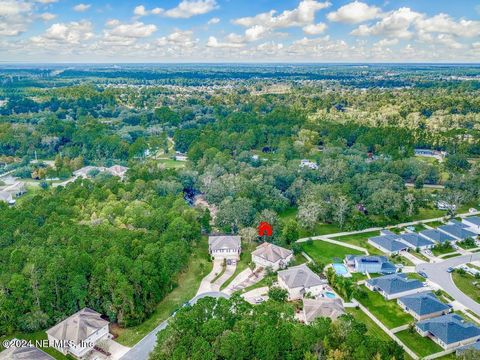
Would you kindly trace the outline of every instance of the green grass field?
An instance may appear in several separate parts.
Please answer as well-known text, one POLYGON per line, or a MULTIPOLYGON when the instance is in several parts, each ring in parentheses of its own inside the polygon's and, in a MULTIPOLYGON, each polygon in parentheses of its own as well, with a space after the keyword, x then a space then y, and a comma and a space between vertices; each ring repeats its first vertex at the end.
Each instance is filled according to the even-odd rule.
POLYGON ((365 314, 362 310, 354 308, 346 308, 346 312, 352 315, 358 321, 365 324, 368 330, 367 334, 378 338, 385 341, 392 341, 392 339, 375 323, 365 314))
POLYGON ((383 255, 383 253, 379 250, 367 243, 369 238, 381 235, 379 231, 374 231, 372 232, 368 232, 336 237, 333 239, 340 241, 345 242, 349 244, 359 246, 365 248, 370 254, 377 255, 383 255))
POLYGON ((164 166, 168 169, 173 168, 183 168, 186 166, 186 162, 184 161, 177 161, 172 159, 168 159, 166 158, 164 159, 160 159, 157 161, 161 164, 166 165, 164 166))
POLYGON ((180 274, 177 282, 178 286, 159 303, 154 313, 146 321, 139 325, 129 328, 115 328, 115 332, 119 337, 115 340, 124 345, 131 347, 139 341, 159 324, 163 321, 170 317, 171 314, 183 304, 195 296, 202 278, 208 274, 211 270, 212 264, 208 259, 208 245, 206 237, 203 237, 201 241, 193 250, 188 267, 184 273, 180 274))
POLYGON ((377 292, 373 292, 367 289, 367 298, 361 299, 356 299, 364 306, 388 328, 390 329, 410 323, 414 321, 413 317, 403 311, 396 302, 396 300, 387 301, 377 292))
POLYGON ((410 348, 414 352, 421 357, 424 357, 436 353, 443 351, 441 347, 429 338, 420 336, 417 332, 411 332, 408 330, 404 330, 395 334, 396 336, 410 348))
POLYGON ((480 280, 475 279, 474 277, 468 274, 461 275, 456 272, 452 272, 452 277, 457 287, 464 293, 475 301, 480 303, 480 280), (478 287, 473 284, 479 283, 478 287))
POLYGON ((364 254, 359 251, 338 245, 329 243, 319 240, 315 240, 311 242, 305 242, 301 243, 302 248, 315 262, 324 264, 328 264, 334 261, 334 259, 340 259, 342 262, 344 258, 348 254, 357 255, 364 254))

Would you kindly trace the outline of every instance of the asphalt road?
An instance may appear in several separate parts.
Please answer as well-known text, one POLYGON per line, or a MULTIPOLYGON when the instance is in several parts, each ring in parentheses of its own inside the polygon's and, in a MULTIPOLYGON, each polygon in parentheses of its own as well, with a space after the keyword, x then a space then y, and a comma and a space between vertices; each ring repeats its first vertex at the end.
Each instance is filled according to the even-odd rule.
MULTIPOLYGON (((156 344, 157 337, 157 333, 166 328, 168 325, 169 318, 167 320, 158 325, 154 330, 147 335, 124 355, 120 360, 147 360, 150 353, 154 348, 156 344)), ((200 299, 206 297, 212 297, 217 298, 221 297, 228 298, 229 296, 221 292, 207 292, 196 296, 189 301, 190 304, 193 305, 200 299)))
POLYGON ((417 272, 424 271, 427 275, 429 280, 437 284, 447 292, 452 297, 460 303, 470 309, 478 316, 480 316, 480 304, 469 297, 459 290, 452 279, 451 273, 446 272, 448 268, 471 262, 476 260, 480 260, 480 253, 474 253, 474 254, 455 257, 438 263, 426 263, 417 265, 416 268, 417 272))

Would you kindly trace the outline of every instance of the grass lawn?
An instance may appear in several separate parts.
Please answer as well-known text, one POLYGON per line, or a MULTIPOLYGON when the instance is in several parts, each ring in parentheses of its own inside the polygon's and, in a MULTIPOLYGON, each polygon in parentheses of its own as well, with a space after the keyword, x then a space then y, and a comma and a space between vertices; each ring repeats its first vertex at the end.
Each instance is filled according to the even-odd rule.
POLYGON ((402 310, 398 305, 395 300, 388 301, 383 298, 378 292, 373 292, 367 289, 367 297, 362 299, 356 299, 364 306, 388 328, 390 329, 410 323, 414 321, 414 318, 408 314, 402 311, 402 310))
MULTIPOLYGON (((34 333, 17 333, 10 336, 0 337, 0 353, 4 349, 1 345, 2 340, 17 338, 16 339, 31 341, 35 347, 35 341, 47 340, 47 336, 45 331, 39 331, 34 333)), ((43 348, 42 346, 41 350, 52 356, 54 358, 58 360, 75 359, 70 356, 65 356, 56 350, 52 348, 43 348)))
POLYGON ((303 264, 307 262, 307 259, 300 253, 295 255, 294 254, 294 258, 291 264, 291 266, 295 266, 303 264))
POLYGON ((413 250, 410 254, 428 263, 429 262, 430 262, 429 258, 422 254, 422 253, 414 251, 413 250))
POLYGON ((390 262, 394 263, 395 264, 401 264, 405 266, 414 266, 414 265, 411 261, 411 260, 403 256, 399 256, 392 256, 389 258, 390 262))
MULTIPOLYGON (((341 232, 342 230, 333 224, 317 223, 313 229, 300 228, 300 234, 299 234, 301 238, 306 237, 318 235, 323 235, 341 232)), ((290 219, 295 219, 298 212, 298 208, 288 208, 288 209, 278 214, 279 218, 285 222, 290 219)))
POLYGON ((474 277, 468 274, 461 275, 456 272, 452 272, 452 277, 456 286, 464 293, 475 301, 480 303, 480 280, 475 279, 474 277), (475 287, 474 283, 479 283, 479 287, 475 287))
POLYGON ((170 168, 183 168, 185 167, 187 162, 183 161, 178 161, 171 159, 160 159, 157 161, 161 164, 164 164, 167 169, 170 168))
POLYGON ((433 254, 437 256, 450 253, 455 252, 455 251, 451 246, 447 247, 435 245, 431 250, 433 254))
POLYGON ((468 265, 467 263, 468 267, 475 269, 480 271, 480 267, 475 265, 472 263, 468 263, 468 265))
POLYGON ((413 215, 413 220, 425 220, 433 218, 439 218, 446 215, 446 211, 435 209, 437 208, 420 208, 418 214, 413 215))
POLYGON ((166 319, 177 309, 183 304, 195 296, 202 278, 211 271, 212 265, 208 258, 208 245, 206 237, 202 237, 200 243, 194 248, 186 271, 180 274, 177 282, 178 286, 159 303, 154 313, 145 321, 141 324, 130 328, 116 328, 115 332, 119 337, 115 340, 124 345, 131 347, 139 341, 159 324, 166 319))
POLYGON ((365 248, 370 254, 375 255, 385 255, 381 251, 374 247, 368 244, 368 239, 372 237, 379 236, 381 232, 377 231, 372 231, 374 232, 369 232, 361 233, 350 235, 335 237, 334 240, 345 242, 349 244, 359 246, 365 248))
POLYGON ((428 226, 436 228, 443 225, 444 225, 444 223, 440 221, 431 221, 433 222, 428 222, 427 225, 430 225, 428 226))
POLYGON ((456 252, 456 253, 451 254, 443 256, 442 259, 447 259, 455 257, 461 255, 461 254, 456 252))
POLYGON ((302 242, 301 244, 302 248, 315 262, 324 264, 328 264, 333 262, 334 258, 340 259, 342 262, 345 256, 350 254, 355 255, 359 255, 364 254, 359 251, 338 245, 319 240, 315 240, 310 242, 302 242))
POLYGON ((410 332, 410 330, 404 330, 395 334, 396 336, 410 348, 414 352, 421 357, 427 356, 436 353, 443 351, 441 347, 429 338, 420 336, 417 332, 410 332))
POLYGON ((221 290, 225 289, 236 277, 236 276, 248 267, 251 262, 251 252, 254 251, 258 244, 256 243, 247 244, 243 243, 242 246, 242 252, 240 256, 240 260, 237 262, 237 266, 235 271, 233 275, 221 286, 221 290))
POLYGON ((366 315, 362 310, 354 308, 345 308, 346 312, 350 314, 358 321, 366 325, 367 329, 367 334, 375 337, 385 341, 393 341, 385 332, 366 315))
POLYGON ((269 276, 268 275, 266 276, 261 280, 255 284, 252 285, 241 290, 241 293, 243 293, 256 289, 267 286, 271 286, 271 284, 276 280, 276 276, 277 275, 273 274, 269 276))

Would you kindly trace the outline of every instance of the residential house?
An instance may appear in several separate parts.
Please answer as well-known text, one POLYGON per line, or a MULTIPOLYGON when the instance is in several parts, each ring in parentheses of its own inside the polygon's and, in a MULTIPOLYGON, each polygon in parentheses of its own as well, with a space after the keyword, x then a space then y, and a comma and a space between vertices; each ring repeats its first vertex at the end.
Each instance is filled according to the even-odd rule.
POLYGON ((393 274, 371 279, 367 280, 365 284, 367 288, 373 291, 378 291, 382 296, 388 300, 394 299, 430 290, 421 281, 414 279, 408 279, 406 274, 400 273, 402 274, 393 274))
POLYGON ((114 165, 104 170, 114 176, 121 177, 119 178, 124 179, 125 175, 129 168, 124 166, 118 165, 114 165))
POLYGON ((313 170, 317 170, 318 169, 318 165, 314 162, 310 161, 306 159, 302 159, 300 165, 301 168, 305 168, 306 167, 313 170))
POLYGON ((465 321, 458 314, 449 314, 441 316, 416 322, 416 329, 419 334, 424 337, 428 336, 445 350, 453 349, 462 346, 472 344, 480 339, 480 328, 473 324, 465 321))
POLYGON ((388 234, 374 237, 368 239, 368 243, 383 252, 389 255, 393 255, 397 254, 401 251, 407 251, 409 247, 404 243, 400 241, 400 237, 394 233, 388 234))
POLYGON ((429 240, 433 241, 437 243, 454 242, 455 242, 455 238, 454 238, 446 233, 443 232, 436 229, 430 229, 419 232, 421 233, 418 234, 429 240))
POLYGON ((474 217, 470 217, 462 219, 463 223, 467 226, 467 230, 468 230, 477 234, 480 234, 480 217, 478 216, 472 216, 474 217))
POLYGON ((109 335, 109 322, 103 319, 99 313, 88 308, 84 308, 61 322, 50 329, 46 331, 50 345, 65 355, 69 354, 77 358, 84 358, 100 341, 108 339, 109 335))
POLYGON ((413 249, 421 249, 421 250, 434 248, 435 244, 433 241, 427 239, 416 233, 406 233, 400 235, 400 241, 404 243, 408 246, 413 249))
POLYGON ((274 271, 285 268, 288 264, 293 258, 293 251, 284 248, 267 242, 264 242, 256 248, 256 250, 252 252, 252 261, 260 268, 270 268, 274 271))
POLYGON ((457 224, 452 224, 454 225, 445 225, 438 227, 438 231, 439 230, 451 236, 456 240, 453 241, 462 241, 468 238, 472 238, 472 239, 476 238, 477 234, 468 230, 462 226, 457 224))
POLYGON ((328 282, 324 279, 320 278, 320 276, 314 273, 305 263, 301 265, 295 266, 278 272, 278 283, 280 287, 288 291, 288 298, 291 300, 303 298, 304 295, 308 293, 314 296, 318 296, 328 282))
POLYGON ((86 178, 84 179, 91 177, 91 174, 94 172, 103 172, 107 169, 105 167, 89 166, 85 166, 73 172, 73 174, 75 177, 86 178))
POLYGON ((452 211, 456 210, 456 206, 455 204, 451 204, 445 201, 436 201, 437 209, 442 210, 452 210, 452 211))
POLYGON ((320 317, 327 317, 335 320, 339 317, 345 314, 344 307, 341 298, 319 298, 317 299, 303 299, 302 320, 307 324, 311 323, 316 319, 320 317))
POLYGON ((430 157, 435 158, 441 161, 442 160, 446 157, 447 153, 448 152, 428 149, 424 149, 418 148, 419 149, 414 149, 414 152, 415 156, 426 157, 430 157))
POLYGON ((209 236, 208 240, 209 248, 209 253, 213 258, 218 259, 239 259, 241 251, 241 236, 221 235, 216 236, 209 236))
POLYGON ((440 301, 433 293, 429 292, 425 292, 406 296, 397 299, 397 302, 402 309, 406 312, 410 314, 418 321, 444 315, 450 312, 451 308, 447 305, 440 301))
POLYGON ((447 223, 447 225, 457 225, 462 228, 468 228, 468 226, 462 222, 458 220, 454 219, 450 219, 447 223))
POLYGON ((387 274, 391 274, 397 272, 397 268, 395 265, 388 261, 388 258, 384 256, 366 256, 362 255, 358 256, 354 255, 347 255, 344 261, 345 265, 353 272, 364 273, 362 274, 368 273, 372 274, 376 273, 387 274))
MULTIPOLYGON (((49 355, 41 350, 33 346, 25 346, 20 346, 22 347, 11 346, 6 349, 0 353, 0 360, 54 360, 54 358, 49 355)), ((12 339, 12 344, 22 340, 12 339)))

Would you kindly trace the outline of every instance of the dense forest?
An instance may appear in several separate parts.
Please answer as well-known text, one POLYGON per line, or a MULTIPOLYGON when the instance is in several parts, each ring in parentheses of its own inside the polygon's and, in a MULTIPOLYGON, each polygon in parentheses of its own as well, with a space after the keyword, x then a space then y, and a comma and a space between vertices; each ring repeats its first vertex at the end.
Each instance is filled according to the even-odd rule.
POLYGON ((358 322, 351 316, 345 315, 333 322, 328 318, 320 318, 308 326, 294 320, 294 308, 290 305, 272 300, 254 307, 239 297, 229 300, 202 299, 195 306, 182 309, 172 321, 167 329, 159 333, 159 342, 151 356, 151 360, 176 359, 263 359, 267 360, 284 359, 303 359, 307 360, 320 359, 356 359, 360 360, 383 359, 403 360, 403 349, 393 341, 382 341, 368 335, 365 325, 358 322))
MULTIPOLYGON (((0 71, 0 174, 27 182, 28 191, 14 206, 0 205, 0 335, 42 330, 87 305, 124 327, 140 324, 153 313, 155 307, 176 285, 176 281, 203 232, 240 233, 244 241, 256 239, 255 225, 264 219, 274 225, 273 241, 292 248, 299 237, 315 234, 317 225, 330 225, 342 230, 382 226, 439 214, 436 204, 441 199, 461 209, 478 206, 480 197, 480 107, 478 67, 406 66, 244 66, 200 66, 148 67, 131 65, 116 70, 107 66, 39 69, 3 67, 0 71), (130 167, 124 180, 100 173, 88 179, 72 178, 73 172, 86 165, 109 166, 118 164, 130 167), (444 151, 442 160, 414 157, 416 148, 444 151), (208 210, 192 206, 198 195, 204 197, 208 210), (68 179, 73 181, 60 187, 58 182, 68 179)), ((397 346, 366 336, 364 326, 347 317, 333 323, 326 320, 309 327, 293 322, 292 309, 282 304, 252 308, 235 298, 231 302, 209 300, 179 313, 171 328, 160 336, 172 347, 158 348, 154 358, 180 358, 183 350, 193 358, 220 358, 235 345, 238 359, 261 358, 265 346, 274 358, 314 358, 320 353, 333 359, 348 358, 354 353, 360 359, 402 359, 397 346), (285 338, 276 337, 279 328, 285 329, 285 338), (236 314, 225 310, 235 305, 236 314)))

